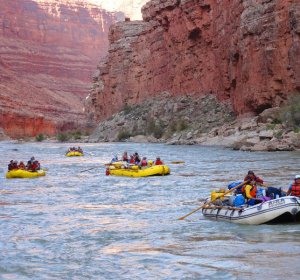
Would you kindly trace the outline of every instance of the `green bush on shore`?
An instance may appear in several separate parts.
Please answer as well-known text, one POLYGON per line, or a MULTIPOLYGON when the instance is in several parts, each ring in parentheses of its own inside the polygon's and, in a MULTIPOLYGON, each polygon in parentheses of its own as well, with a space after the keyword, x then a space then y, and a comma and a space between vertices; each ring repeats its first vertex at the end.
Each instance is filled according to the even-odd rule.
POLYGON ((59 142, 65 142, 69 140, 70 138, 70 136, 66 133, 59 133, 56 137, 59 142))
POLYGON ((130 136, 131 138, 131 135, 129 131, 125 129, 124 129, 120 131, 119 132, 117 137, 119 141, 122 141, 128 139, 130 136))
POLYGON ((45 136, 44 135, 40 133, 41 134, 38 134, 35 138, 37 142, 41 142, 45 140, 45 136))

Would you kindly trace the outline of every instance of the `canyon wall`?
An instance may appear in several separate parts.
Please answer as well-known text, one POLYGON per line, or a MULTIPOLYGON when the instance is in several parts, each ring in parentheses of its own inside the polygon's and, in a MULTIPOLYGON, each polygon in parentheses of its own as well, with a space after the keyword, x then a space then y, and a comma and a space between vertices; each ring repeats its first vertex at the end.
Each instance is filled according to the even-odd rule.
POLYGON ((168 92, 168 98, 188 95, 198 97, 214 94, 220 101, 230 101, 236 116, 256 115, 268 108, 280 105, 286 100, 288 96, 300 91, 300 4, 296 0, 243 0, 239 1, 221 0, 152 0, 142 7, 143 21, 137 21, 117 23, 111 27, 109 35, 110 46, 108 56, 99 64, 94 80, 93 90, 88 98, 86 107, 92 117, 99 121, 106 119, 127 106, 139 103, 159 95, 163 92, 168 92))
POLYGON ((108 42, 107 37, 109 26, 125 15, 121 13, 114 13, 108 12, 97 6, 81 1, 62 0, 58 1, 50 0, 0 0, 0 125, 8 135, 13 137, 32 136, 43 133, 52 135, 64 129, 86 129, 88 125, 83 109, 83 102, 89 91, 93 73, 100 58, 107 54, 108 42))

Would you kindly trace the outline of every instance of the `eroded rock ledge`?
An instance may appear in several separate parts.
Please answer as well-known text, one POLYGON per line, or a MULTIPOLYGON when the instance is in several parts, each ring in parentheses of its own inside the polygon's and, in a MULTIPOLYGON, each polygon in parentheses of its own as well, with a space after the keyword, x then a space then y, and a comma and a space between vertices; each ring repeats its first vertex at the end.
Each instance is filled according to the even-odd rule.
POLYGON ((146 101, 138 105, 130 107, 126 107, 121 112, 116 114, 108 120, 101 122, 89 139, 90 142, 108 142, 119 141, 144 142, 193 145, 195 144, 206 145, 219 145, 234 149, 249 151, 285 151, 300 150, 300 133, 296 133, 282 124, 274 124, 277 114, 280 109, 278 108, 267 109, 262 113, 255 117, 241 118, 236 119, 229 103, 220 102, 213 96, 209 96, 196 98, 189 96, 172 98, 166 91, 163 95, 146 101))

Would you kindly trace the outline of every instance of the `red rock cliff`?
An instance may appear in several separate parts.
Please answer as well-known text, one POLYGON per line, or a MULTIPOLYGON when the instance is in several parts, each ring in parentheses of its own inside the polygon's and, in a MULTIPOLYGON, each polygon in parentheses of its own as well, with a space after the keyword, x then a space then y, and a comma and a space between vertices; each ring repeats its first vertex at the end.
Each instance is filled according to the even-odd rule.
POLYGON ((107 12, 94 5, 87 4, 83 1, 23 0, 0 0, 0 127, 3 127, 5 132, 14 137, 33 136, 39 133, 53 134, 64 128, 70 129, 78 127, 82 128, 86 127, 86 118, 83 112, 83 101, 88 94, 92 75, 99 59, 107 53, 108 43, 107 37, 109 26, 116 21, 116 14, 107 12))
POLYGON ((219 100, 231 100, 236 114, 257 114, 265 109, 281 104, 288 95, 300 90, 300 6, 297 1, 287 0, 249 0, 239 1, 221 0, 151 0, 142 9, 144 21, 124 22, 112 26, 109 35, 110 44, 109 53, 105 61, 98 66, 98 73, 94 80, 94 91, 90 94, 88 108, 97 120, 104 119, 123 108, 125 104, 139 103, 148 98, 159 94, 164 91, 170 92, 173 96, 194 94, 198 96, 212 94, 217 96, 219 100))

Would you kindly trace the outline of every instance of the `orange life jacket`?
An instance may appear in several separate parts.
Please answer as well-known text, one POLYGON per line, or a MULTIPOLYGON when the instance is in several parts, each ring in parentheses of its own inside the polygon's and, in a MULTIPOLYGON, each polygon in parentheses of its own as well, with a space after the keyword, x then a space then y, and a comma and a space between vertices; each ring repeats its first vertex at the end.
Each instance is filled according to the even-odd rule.
POLYGON ((300 184, 298 184, 294 183, 293 185, 292 183, 291 194, 293 196, 295 196, 300 197, 300 184))
POLYGON ((251 188, 250 193, 251 197, 247 197, 246 193, 246 186, 248 185, 244 185, 242 188, 242 194, 243 194, 245 198, 249 198, 248 199, 252 197, 252 198, 256 198, 257 188, 256 186, 252 186, 251 184, 251 188))

